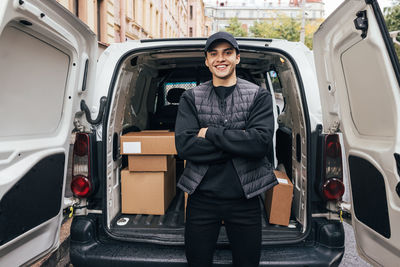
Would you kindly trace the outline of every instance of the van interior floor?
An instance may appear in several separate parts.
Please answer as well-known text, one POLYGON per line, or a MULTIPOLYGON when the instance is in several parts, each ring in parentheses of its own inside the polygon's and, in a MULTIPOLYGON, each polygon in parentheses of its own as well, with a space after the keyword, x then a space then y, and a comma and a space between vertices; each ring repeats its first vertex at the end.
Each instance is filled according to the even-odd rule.
MULTIPOLYGON (((177 190, 177 194, 164 215, 130 214, 119 214, 113 221, 111 225, 111 232, 116 235, 130 239, 141 240, 145 242, 166 243, 183 244, 184 240, 184 195, 181 190, 177 190)), ((267 241, 282 240, 292 240, 301 235, 301 225, 295 221, 291 219, 289 226, 284 226, 269 224, 263 201, 260 197, 260 204, 262 211, 262 237, 263 242, 267 241)), ((228 243, 228 241, 224 226, 222 225, 218 240, 218 244, 223 244, 228 243)))

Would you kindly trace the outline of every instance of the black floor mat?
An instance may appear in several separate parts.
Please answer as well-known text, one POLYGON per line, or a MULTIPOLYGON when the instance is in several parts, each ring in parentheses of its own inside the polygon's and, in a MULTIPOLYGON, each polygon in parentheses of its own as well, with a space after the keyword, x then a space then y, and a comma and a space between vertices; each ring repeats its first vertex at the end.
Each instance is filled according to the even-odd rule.
MULTIPOLYGON (((124 214, 118 215, 112 222, 111 231, 116 234, 137 240, 146 240, 147 242, 156 241, 161 243, 163 242, 183 244, 184 238, 184 196, 182 190, 177 190, 177 194, 171 203, 165 215, 124 214)), ((263 241, 267 241, 281 239, 286 239, 284 240, 295 238, 300 235, 301 228, 296 223, 291 220, 291 227, 282 226, 269 224, 262 201, 260 198, 262 213, 262 223, 263 241)), ((225 228, 221 226, 221 231, 218 239, 218 243, 223 244, 228 242, 226 235, 225 228)))

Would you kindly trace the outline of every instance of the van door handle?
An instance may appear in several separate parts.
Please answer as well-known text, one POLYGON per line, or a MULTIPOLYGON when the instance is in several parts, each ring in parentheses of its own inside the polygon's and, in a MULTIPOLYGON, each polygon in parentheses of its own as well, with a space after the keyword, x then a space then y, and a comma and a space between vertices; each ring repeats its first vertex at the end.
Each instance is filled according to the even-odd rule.
POLYGON ((83 111, 85 113, 87 121, 92 124, 95 125, 101 123, 103 114, 104 113, 105 105, 107 101, 107 97, 103 96, 100 100, 100 105, 98 114, 96 119, 94 121, 91 117, 90 111, 88 107, 85 102, 85 100, 81 100, 80 107, 82 112, 83 111))

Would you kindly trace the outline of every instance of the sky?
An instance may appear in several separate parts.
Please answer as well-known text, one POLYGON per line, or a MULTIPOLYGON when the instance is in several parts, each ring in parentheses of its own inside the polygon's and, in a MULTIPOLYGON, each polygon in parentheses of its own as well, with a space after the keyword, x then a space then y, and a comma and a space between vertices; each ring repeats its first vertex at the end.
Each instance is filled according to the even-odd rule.
MULTIPOLYGON (((329 14, 333 12, 344 0, 325 0, 325 17, 329 16, 329 14)), ((391 6, 391 0, 378 0, 378 4, 380 5, 381 9, 383 9, 383 7, 391 6)))

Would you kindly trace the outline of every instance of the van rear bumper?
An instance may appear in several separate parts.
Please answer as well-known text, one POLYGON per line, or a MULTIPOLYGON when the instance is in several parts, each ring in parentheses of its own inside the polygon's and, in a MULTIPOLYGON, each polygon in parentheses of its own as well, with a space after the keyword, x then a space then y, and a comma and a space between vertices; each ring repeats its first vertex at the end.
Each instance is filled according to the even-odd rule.
MULTIPOLYGON (((161 266, 187 266, 186 259, 183 246, 172 246, 142 243, 126 242, 114 240, 102 234, 95 220, 88 216, 75 218, 71 228, 70 255, 71 262, 75 267, 82 266, 150 266, 154 267, 161 266)), ((312 240, 308 240, 298 244, 279 246, 263 246, 261 254, 260 266, 338 266, 344 254, 344 245, 332 247, 327 246, 312 240)), ((218 247, 214 256, 214 266, 231 266, 232 259, 230 250, 226 247, 218 247)))

